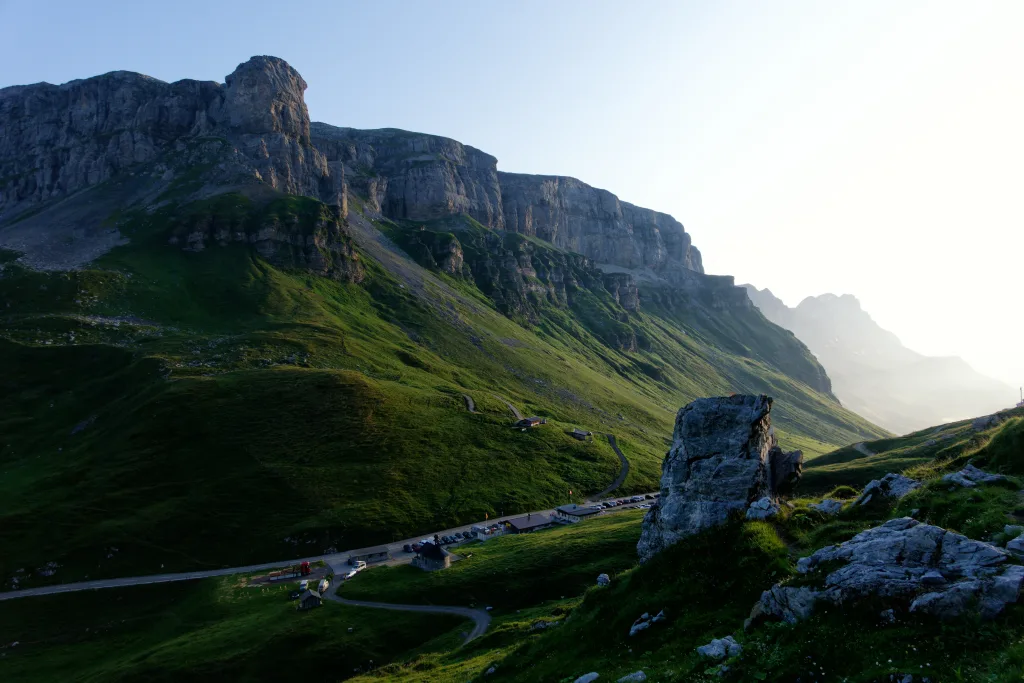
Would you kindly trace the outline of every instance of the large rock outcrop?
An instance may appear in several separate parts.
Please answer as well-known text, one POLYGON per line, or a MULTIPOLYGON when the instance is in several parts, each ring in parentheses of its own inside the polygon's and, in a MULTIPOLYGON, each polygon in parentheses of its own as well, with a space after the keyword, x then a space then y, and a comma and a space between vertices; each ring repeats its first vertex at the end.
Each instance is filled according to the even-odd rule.
POLYGON ((724 523, 734 513, 746 513, 752 504, 765 499, 776 500, 780 492, 775 488, 776 481, 791 486, 799 476, 802 460, 800 452, 786 454, 778 446, 770 418, 772 399, 766 396, 735 395, 730 397, 698 399, 681 409, 677 416, 671 449, 664 460, 659 502, 645 515, 638 551, 641 562, 645 562, 667 546, 710 527, 724 523))
POLYGON ((798 571, 803 574, 827 570, 821 586, 775 586, 764 592, 752 610, 750 623, 769 617, 793 623, 811 616, 817 603, 847 604, 867 598, 881 598, 900 610, 950 619, 977 608, 983 618, 991 618, 1000 613, 1007 604, 1016 602, 1024 577, 1024 567, 1009 563, 1009 555, 1002 549, 911 518, 899 518, 863 532, 844 543, 823 548, 798 562, 798 571))

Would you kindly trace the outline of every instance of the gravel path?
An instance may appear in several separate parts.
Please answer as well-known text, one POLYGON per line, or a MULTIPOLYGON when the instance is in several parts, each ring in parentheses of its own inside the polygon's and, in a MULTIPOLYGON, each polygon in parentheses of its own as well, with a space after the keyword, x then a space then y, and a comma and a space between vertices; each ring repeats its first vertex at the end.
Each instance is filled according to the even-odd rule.
POLYGON ((494 397, 506 404, 513 414, 518 421, 524 419, 523 415, 520 412, 513 404, 506 399, 496 394, 493 394, 494 397))
POLYGON ((864 442, 860 442, 853 445, 853 448, 862 454, 869 457, 875 455, 870 449, 868 449, 864 442))
POLYGON ((609 443, 620 460, 621 466, 619 474, 610 486, 606 489, 588 498, 588 500, 597 500, 609 495, 623 484, 629 472, 630 465, 628 461, 617 445, 614 435, 610 434, 606 434, 609 443))
POLYGON ((484 610, 464 607, 418 605, 398 604, 351 600, 336 595, 336 588, 328 592, 327 598, 348 606, 409 612, 448 614, 464 617, 473 620, 474 628, 468 635, 463 644, 464 645, 484 634, 488 628, 491 620, 490 614, 484 610))

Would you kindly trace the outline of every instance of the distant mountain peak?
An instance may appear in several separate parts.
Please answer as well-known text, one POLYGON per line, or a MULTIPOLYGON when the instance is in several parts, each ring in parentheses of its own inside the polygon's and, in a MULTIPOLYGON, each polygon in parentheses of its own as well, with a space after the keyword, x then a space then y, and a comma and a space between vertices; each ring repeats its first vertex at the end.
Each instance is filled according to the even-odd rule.
POLYGON ((768 290, 745 285, 751 300, 770 321, 791 331, 806 344, 832 378, 835 395, 849 408, 893 431, 905 432, 948 421, 950 414, 965 418, 1006 407, 1007 386, 978 373, 959 357, 930 358, 907 348, 896 335, 877 324, 854 295, 829 293, 805 297, 797 307, 788 307, 768 290))

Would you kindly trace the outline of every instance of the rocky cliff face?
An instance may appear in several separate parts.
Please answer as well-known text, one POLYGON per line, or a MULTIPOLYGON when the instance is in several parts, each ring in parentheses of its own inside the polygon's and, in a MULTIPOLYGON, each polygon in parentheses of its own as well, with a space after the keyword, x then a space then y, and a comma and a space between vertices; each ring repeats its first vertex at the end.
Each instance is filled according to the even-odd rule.
POLYGON ((339 164, 348 169, 350 186, 355 193, 366 198, 368 210, 391 218, 426 221, 464 214, 492 229, 504 230, 496 158, 481 151, 453 140, 437 136, 413 133, 395 129, 359 130, 313 122, 311 129, 314 143, 332 164, 339 164))
POLYGON ((699 399, 681 409, 677 416, 671 449, 664 460, 659 502, 645 516, 638 551, 641 562, 647 561, 660 551, 684 538, 725 522, 735 513, 758 519, 771 515, 780 492, 794 485, 802 466, 802 453, 785 454, 778 446, 770 418, 772 399, 766 396, 736 396, 699 399))
POLYGON ((700 254, 693 246, 682 225, 670 216, 622 202, 613 193, 592 187, 574 178, 506 173, 499 173, 506 229, 541 238, 562 248, 584 254, 598 263, 606 263, 630 269, 648 269, 671 279, 674 270, 681 269, 703 273, 700 254))
MULTIPOLYGON (((0 222, 5 222, 48 201, 64 197, 99 184, 211 137, 229 140, 232 149, 207 170, 208 181, 229 186, 259 181, 287 193, 314 196, 334 205, 341 202, 343 183, 340 166, 330 169, 324 156, 310 144, 309 119, 302 94, 307 84, 285 61, 271 57, 252 57, 226 78, 225 84, 185 80, 169 84, 140 74, 121 71, 57 86, 45 83, 0 89, 0 222)), ((165 181, 190 169, 167 165, 165 181)))
POLYGON ((700 256, 681 224, 670 216, 622 202, 614 194, 590 186, 574 178, 498 172, 496 158, 450 139, 391 129, 363 131, 314 123, 311 128, 313 141, 331 163, 342 163, 353 191, 367 197, 368 208, 390 218, 426 221, 464 213, 490 229, 511 231, 543 239, 560 248, 587 256, 593 261, 630 269, 646 269, 673 282, 684 279, 687 272, 704 272, 700 256))
POLYGON ((190 80, 167 83, 137 73, 117 72, 56 86, 44 83, 0 89, 0 224, 109 180, 159 166, 161 186, 131 199, 153 204, 174 181, 189 176, 201 181, 192 191, 202 188, 232 189, 259 183, 286 193, 315 197, 346 212, 346 175, 354 194, 363 198, 367 209, 391 218, 425 221, 465 214, 489 228, 535 236, 601 264, 645 271, 679 284, 687 280, 687 274, 704 272, 700 256, 680 223, 670 216, 622 202, 614 195, 572 178, 499 173, 495 157, 450 139, 390 129, 362 131, 311 123, 303 96, 307 84, 290 65, 274 57, 253 57, 227 76, 223 84, 190 80), (192 149, 212 139, 226 143, 220 152, 199 165, 177 163, 192 149))
POLYGON ((294 197, 281 198, 268 204, 256 205, 240 195, 225 194, 210 200, 193 203, 182 209, 173 209, 169 243, 190 251, 202 251, 208 248, 236 243, 250 244, 263 259, 278 266, 302 269, 343 282, 360 282, 364 276, 364 269, 351 237, 336 210, 310 199, 294 197))

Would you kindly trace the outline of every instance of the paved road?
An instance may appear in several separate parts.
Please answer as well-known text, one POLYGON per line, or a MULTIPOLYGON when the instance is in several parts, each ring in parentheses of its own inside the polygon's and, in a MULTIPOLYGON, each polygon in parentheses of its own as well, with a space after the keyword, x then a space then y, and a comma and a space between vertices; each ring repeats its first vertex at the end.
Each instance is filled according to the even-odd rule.
POLYGON ((868 449, 864 442, 860 442, 853 445, 853 448, 862 454, 869 457, 875 455, 870 449, 868 449))
POLYGON ((522 414, 520 412, 511 402, 504 398, 494 393, 493 396, 502 402, 506 404, 513 414, 518 421, 524 419, 522 414))
POLYGON ((607 496, 620 487, 624 482, 629 472, 630 465, 628 461, 617 445, 614 435, 610 434, 606 434, 609 443, 620 460, 621 466, 619 474, 609 487, 594 496, 588 497, 587 501, 593 501, 601 499, 607 496))
MULTIPOLYGON (((96 580, 0 592, 0 600, 91 590, 194 580, 247 573, 296 565, 303 561, 325 561, 337 575, 348 571, 347 561, 350 556, 362 554, 371 548, 361 548, 328 555, 323 555, 221 569, 96 580)), ((528 513, 517 513, 436 532, 439 536, 452 535, 457 531, 468 531, 473 526, 495 524, 524 516, 528 513)), ((403 546, 427 538, 432 538, 434 534, 424 534, 385 545, 396 558, 407 558, 412 556, 403 551, 403 546)), ((529 513, 533 515, 554 515, 553 508, 529 513)), ((613 508, 606 512, 614 512, 635 507, 631 505, 613 508)))
POLYGON ((468 394, 463 394, 467 407, 468 412, 475 413, 475 405, 473 400, 468 394))
POLYGON ((484 610, 464 607, 416 605, 385 603, 352 600, 340 597, 335 593, 336 589, 328 592, 327 598, 336 602, 349 606, 409 612, 450 614, 474 620, 474 627, 463 642, 464 645, 484 634, 488 628, 491 620, 490 614, 484 610))

